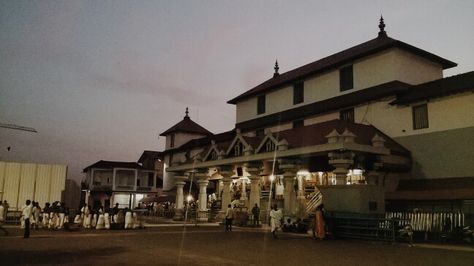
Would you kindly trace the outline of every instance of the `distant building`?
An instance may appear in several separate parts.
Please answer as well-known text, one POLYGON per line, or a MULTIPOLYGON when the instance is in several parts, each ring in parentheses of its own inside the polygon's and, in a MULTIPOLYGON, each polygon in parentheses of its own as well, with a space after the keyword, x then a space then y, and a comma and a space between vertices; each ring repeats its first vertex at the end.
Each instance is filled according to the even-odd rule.
POLYGON ((184 196, 183 185, 194 180, 199 187, 199 220, 207 220, 207 193, 216 193, 223 207, 237 198, 242 206, 251 207, 256 203, 266 210, 270 202, 278 203, 288 215, 302 216, 323 201, 327 210, 337 212, 351 212, 370 215, 383 213, 385 208, 406 210, 421 207, 429 210, 444 209, 474 213, 474 162, 474 71, 445 78, 442 70, 455 67, 456 63, 388 36, 381 18, 378 37, 322 59, 280 74, 278 63, 275 64, 273 77, 229 101, 236 106, 236 128, 225 133, 213 134, 191 120, 187 111, 184 120, 160 135, 166 136, 166 149, 163 153, 165 173, 164 184, 166 188, 176 187, 176 219, 182 218, 184 196))
POLYGON ((39 202, 42 208, 46 202, 64 201, 64 197, 67 169, 66 165, 8 162, 0 161, 0 200, 9 202, 10 210, 19 210, 25 203, 27 199, 39 202))
POLYGON ((161 187, 160 183, 163 183, 158 178, 158 171, 150 165, 148 163, 147 155, 142 155, 141 159, 147 161, 146 165, 142 165, 136 162, 99 161, 85 168, 83 171, 86 175, 84 186, 84 198, 86 203, 94 208, 100 206, 113 207, 117 202, 121 208, 127 207, 134 208, 138 206, 140 200, 150 195, 156 195, 161 187))

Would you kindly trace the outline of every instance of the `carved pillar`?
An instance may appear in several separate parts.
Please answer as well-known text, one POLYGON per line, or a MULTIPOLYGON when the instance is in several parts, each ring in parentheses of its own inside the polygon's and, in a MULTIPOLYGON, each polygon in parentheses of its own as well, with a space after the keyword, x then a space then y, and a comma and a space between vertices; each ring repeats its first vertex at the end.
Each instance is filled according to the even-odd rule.
POLYGON ((256 203, 261 209, 260 202, 260 188, 259 184, 260 180, 260 172, 261 172, 259 167, 251 167, 247 166, 247 171, 251 176, 249 177, 251 184, 250 191, 249 206, 248 206, 250 211, 255 205, 256 203))
POLYGON ((178 176, 174 175, 175 180, 175 184, 177 188, 176 197, 175 214, 173 218, 175 220, 182 220, 184 216, 184 207, 183 203, 184 201, 184 197, 183 188, 185 184, 185 180, 187 180, 187 176, 181 175, 182 176, 178 176))
POLYGON ((336 175, 336 185, 345 185, 347 182, 347 174, 350 167, 354 163, 353 159, 355 155, 351 152, 345 151, 347 152, 333 152, 329 153, 329 164, 333 166, 336 169, 332 172, 336 175))
POLYGON ((240 179, 241 181, 241 195, 240 199, 241 203, 245 203, 246 202, 248 198, 247 199, 246 186, 246 178, 242 178, 240 179))
POLYGON ((223 182, 222 193, 221 206, 221 210, 225 211, 227 208, 228 204, 232 203, 231 202, 231 196, 230 187, 232 180, 231 176, 233 175, 232 167, 228 166, 226 167, 220 167, 219 170, 219 174, 223 177, 222 182, 223 182))
POLYGON ((280 164, 279 168, 283 170, 284 171, 283 175, 284 179, 284 211, 283 209, 284 214, 293 214, 294 210, 293 206, 294 206, 291 201, 292 195, 294 189, 293 185, 295 176, 296 176, 296 165, 294 162, 286 161, 282 161, 280 164))
POLYGON ((206 222, 208 221, 207 200, 207 186, 209 182, 207 172, 205 173, 196 173, 197 181, 197 182, 199 186, 199 199, 197 221, 202 222, 206 222))

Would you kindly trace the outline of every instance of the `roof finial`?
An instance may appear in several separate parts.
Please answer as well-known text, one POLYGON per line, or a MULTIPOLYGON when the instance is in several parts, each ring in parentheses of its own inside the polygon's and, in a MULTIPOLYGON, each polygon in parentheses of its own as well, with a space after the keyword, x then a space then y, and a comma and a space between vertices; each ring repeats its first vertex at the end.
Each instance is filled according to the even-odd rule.
POLYGON ((189 118, 189 114, 188 107, 186 107, 185 116, 185 118, 189 118))
POLYGON ((385 25, 384 20, 382 14, 379 21, 379 26, 378 26, 380 30, 378 34, 378 37, 386 37, 387 35, 384 29, 385 29, 385 25))
POLYGON ((276 59, 274 70, 275 70, 273 77, 275 77, 279 75, 279 71, 278 73, 279 69, 278 62, 276 59))

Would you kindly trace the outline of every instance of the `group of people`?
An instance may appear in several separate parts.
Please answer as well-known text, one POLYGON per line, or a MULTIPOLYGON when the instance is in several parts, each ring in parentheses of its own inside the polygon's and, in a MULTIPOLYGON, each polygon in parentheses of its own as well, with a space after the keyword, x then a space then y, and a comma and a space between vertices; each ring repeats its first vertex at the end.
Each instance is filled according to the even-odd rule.
POLYGON ((25 205, 21 209, 21 213, 20 220, 21 228, 25 228, 25 238, 29 237, 29 228, 37 230, 38 228, 53 229, 60 229, 64 228, 64 225, 69 222, 68 216, 69 214, 69 210, 64 203, 57 201, 52 204, 46 202, 44 208, 41 208, 39 202, 32 201, 30 200, 26 200, 25 205))
POLYGON ((134 229, 143 227, 137 213, 128 208, 120 209, 118 203, 117 203, 114 208, 105 208, 101 206, 93 210, 89 205, 83 205, 80 210, 80 213, 76 214, 74 220, 74 224, 75 224, 86 229, 96 229, 98 230, 115 228, 118 229, 134 229))

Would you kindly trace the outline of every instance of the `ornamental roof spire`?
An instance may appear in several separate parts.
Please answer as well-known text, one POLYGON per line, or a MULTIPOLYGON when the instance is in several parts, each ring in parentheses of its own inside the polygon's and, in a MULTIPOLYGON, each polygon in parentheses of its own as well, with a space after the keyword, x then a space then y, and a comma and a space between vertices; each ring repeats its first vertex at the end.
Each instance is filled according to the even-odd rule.
POLYGON ((276 59, 274 70, 275 70, 273 77, 275 77, 279 76, 279 71, 278 73, 279 69, 278 62, 276 59))
POLYGON ((386 24, 385 26, 384 20, 382 14, 379 21, 379 26, 378 26, 380 30, 378 33, 378 37, 387 37, 387 34, 385 30, 384 31, 386 24))
POLYGON ((184 118, 189 118, 189 114, 188 107, 186 107, 185 116, 184 118))

